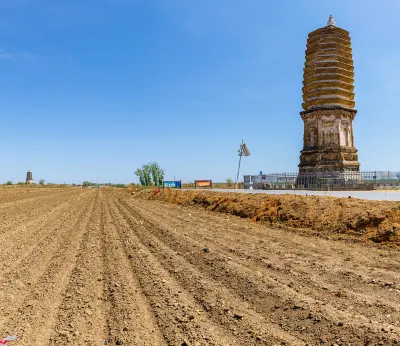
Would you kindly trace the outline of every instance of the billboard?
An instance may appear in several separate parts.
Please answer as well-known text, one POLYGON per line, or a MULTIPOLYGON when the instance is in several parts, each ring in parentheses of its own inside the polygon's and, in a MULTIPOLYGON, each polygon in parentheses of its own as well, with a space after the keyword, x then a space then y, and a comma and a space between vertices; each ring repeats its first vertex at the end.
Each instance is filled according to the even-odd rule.
POLYGON ((163 183, 163 187, 166 188, 181 188, 181 181, 164 181, 163 183))
POLYGON ((212 180, 195 180, 195 188, 212 188, 212 180))

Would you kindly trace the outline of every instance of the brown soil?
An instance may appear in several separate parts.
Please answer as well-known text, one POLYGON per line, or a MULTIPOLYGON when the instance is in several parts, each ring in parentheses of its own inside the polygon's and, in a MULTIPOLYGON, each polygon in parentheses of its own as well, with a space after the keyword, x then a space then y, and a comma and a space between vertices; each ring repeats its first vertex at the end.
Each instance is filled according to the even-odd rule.
POLYGON ((131 192, 138 198, 143 198, 153 200, 161 200, 185 206, 200 206, 212 211, 221 212, 285 228, 306 234, 311 234, 334 239, 364 240, 395 245, 400 245, 400 202, 367 201, 354 198, 344 198, 313 196, 283 195, 244 194, 230 193, 220 193, 205 191, 182 191, 169 189, 157 190, 152 190, 142 190, 138 192, 131 192))
POLYGON ((0 339, 9 335, 19 335, 10 345, 178 345, 400 345, 400 307, 398 303, 400 292, 400 260, 398 248, 367 242, 354 243, 324 239, 318 236, 269 227, 230 215, 165 202, 134 198, 125 192, 105 189, 61 189, 33 195, 22 191, 13 195, 0 190, 0 238, 2 245, 0 272, 0 339))

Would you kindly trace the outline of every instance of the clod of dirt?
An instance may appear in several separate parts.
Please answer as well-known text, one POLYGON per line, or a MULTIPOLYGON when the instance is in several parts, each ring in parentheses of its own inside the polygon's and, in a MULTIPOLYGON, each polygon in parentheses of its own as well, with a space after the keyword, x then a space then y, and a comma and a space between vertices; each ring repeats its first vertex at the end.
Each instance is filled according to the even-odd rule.
POLYGON ((233 317, 234 319, 241 320, 243 317, 243 315, 238 314, 234 314, 233 317))

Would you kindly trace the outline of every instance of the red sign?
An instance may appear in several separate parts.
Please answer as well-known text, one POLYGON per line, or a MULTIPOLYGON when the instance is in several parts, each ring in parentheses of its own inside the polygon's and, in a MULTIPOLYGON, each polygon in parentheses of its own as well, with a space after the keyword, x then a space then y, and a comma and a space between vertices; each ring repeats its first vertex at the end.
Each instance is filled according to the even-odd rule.
POLYGON ((196 189, 197 187, 208 188, 212 188, 212 180, 197 180, 196 179, 195 184, 196 189))

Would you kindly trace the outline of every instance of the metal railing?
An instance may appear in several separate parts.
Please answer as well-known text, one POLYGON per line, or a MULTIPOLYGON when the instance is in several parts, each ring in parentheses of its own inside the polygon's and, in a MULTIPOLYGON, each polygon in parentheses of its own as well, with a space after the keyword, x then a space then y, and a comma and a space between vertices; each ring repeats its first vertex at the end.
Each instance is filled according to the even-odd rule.
POLYGON ((386 188, 400 188, 400 172, 390 171, 322 171, 320 172, 273 173, 256 175, 244 175, 244 181, 245 189, 299 189, 322 190, 370 190, 386 188))

